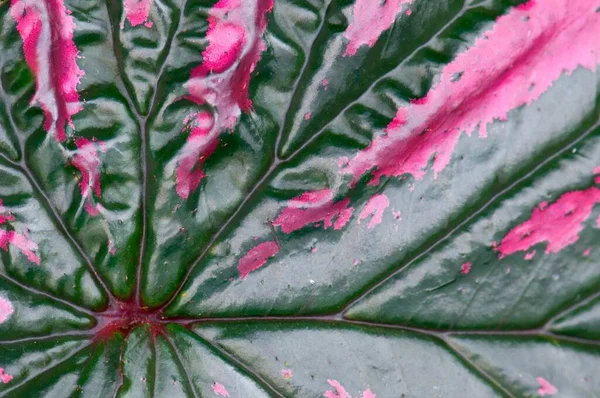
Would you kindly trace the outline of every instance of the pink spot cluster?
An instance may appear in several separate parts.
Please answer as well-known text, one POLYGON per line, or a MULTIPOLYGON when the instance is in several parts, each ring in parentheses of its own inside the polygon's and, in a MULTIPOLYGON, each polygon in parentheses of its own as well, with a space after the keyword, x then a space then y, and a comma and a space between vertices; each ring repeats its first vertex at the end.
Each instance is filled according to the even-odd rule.
POLYGON ((429 92, 426 97, 399 108, 395 117, 385 130, 386 134, 375 137, 369 146, 360 152, 341 169, 343 173, 352 174, 354 184, 365 173, 372 171, 371 185, 379 184, 381 176, 398 176, 408 173, 418 180, 423 178, 428 161, 433 157, 433 171, 436 176, 448 165, 461 132, 469 135, 478 128, 480 137, 487 137, 487 125, 496 120, 505 120, 510 111, 522 105, 528 105, 537 99, 564 73, 571 73, 579 66, 594 70, 600 59, 600 14, 596 12, 597 0, 546 0, 529 2, 527 7, 514 8, 506 15, 499 17, 491 29, 475 41, 474 45, 443 68, 439 81, 429 92))
POLYGON ((11 316, 14 312, 14 309, 12 303, 7 299, 1 296, 0 297, 0 324, 1 324, 7 321, 11 316))
POLYGON ((251 74, 254 70, 262 52, 266 47, 262 39, 267 23, 267 15, 273 7, 273 0, 220 0, 211 9, 208 20, 209 24, 207 35, 209 44, 202 54, 203 60, 202 64, 192 70, 188 86, 189 94, 188 98, 199 105, 207 104, 213 108, 213 112, 203 111, 191 116, 191 132, 179 158, 176 174, 176 191, 181 198, 187 199, 192 191, 196 189, 205 175, 201 170, 206 158, 212 154, 218 145, 218 138, 221 133, 234 127, 242 111, 248 111, 252 105, 248 92, 251 74))
MULTIPOLYGON (((345 388, 336 380, 327 379, 327 381, 336 391, 330 390, 327 391, 322 395, 326 398, 352 398, 345 388)), ((362 398, 376 398, 376 396, 369 388, 362 393, 362 398)))
POLYGON ((543 397, 546 396, 555 395, 558 391, 558 389, 552 385, 552 384, 542 377, 537 377, 536 380, 539 383, 540 387, 538 390, 538 394, 543 397))
POLYGON ((468 274, 470 271, 472 267, 472 263, 470 262, 466 262, 461 265, 461 273, 464 274, 468 274))
POLYGON ((293 377, 293 373, 291 369, 283 369, 282 371, 282 375, 284 379, 288 380, 292 378, 293 377))
POLYGON ((250 249, 239 261, 238 266, 238 271, 241 279, 245 279, 251 272, 261 267, 266 263, 268 259, 274 257, 279 251, 279 245, 274 241, 268 241, 259 244, 250 249))
POLYGON ((0 382, 1 380, 3 384, 8 384, 13 378, 13 376, 9 374, 5 373, 5 372, 4 368, 0 368, 0 382))
POLYGON ((213 391, 216 395, 225 397, 229 397, 230 395, 228 391, 224 385, 220 383, 216 382, 215 382, 212 387, 213 391))
POLYGON ((152 22, 148 20, 152 0, 124 0, 123 5, 126 17, 130 24, 134 27, 141 24, 149 28, 153 26, 152 22))
POLYGON ((36 81, 36 92, 32 101, 39 103, 45 113, 45 129, 61 142, 66 139, 65 126, 66 122, 73 128, 71 117, 82 109, 76 87, 84 73, 78 66, 76 62, 79 53, 73 41, 73 34, 75 27, 70 11, 66 9, 63 0, 28 1, 22 0, 11 0, 11 15, 17 23, 17 29, 23 41, 23 48, 26 62, 35 75, 36 81))
POLYGON ((358 49, 364 45, 373 46, 383 32, 391 27, 394 22, 397 15, 401 12, 404 5, 412 3, 413 0, 388 0, 384 2, 375 0, 357 0, 354 5, 353 12, 353 19, 343 34, 349 42, 343 56, 350 56, 355 55, 358 49))
POLYGON ((80 171, 81 175, 79 182, 82 197, 85 202, 84 208, 90 216, 95 216, 99 214, 98 205, 95 203, 94 196, 100 197, 101 193, 100 177, 101 175, 100 170, 101 162, 98 150, 105 151, 105 147, 101 144, 88 139, 80 137, 75 140, 77 150, 72 159, 71 163, 80 171))
MULTIPOLYGON (((40 264, 40 259, 35 252, 38 248, 36 243, 28 239, 26 235, 17 232, 13 230, 9 231, 8 230, 0 229, 0 246, 4 251, 8 251, 9 247, 9 244, 15 247, 28 258, 28 260, 38 265, 40 264)), ((10 221, 14 221, 15 219, 13 215, 9 213, 5 213, 6 210, 2 204, 2 200, 0 200, 0 211, 4 214, 0 214, 0 225, 10 221)))
MULTIPOLYGON (((531 217, 526 221, 512 229, 494 249, 499 252, 499 258, 521 251, 527 251, 536 244, 547 242, 545 254, 556 253, 579 240, 579 234, 584 228, 583 223, 591 214, 594 206, 600 202, 600 189, 594 186, 584 190, 567 192, 550 205, 542 204, 533 210, 531 217)), ((535 251, 527 254, 525 258, 530 259, 535 255, 535 251)), ((600 218, 596 224, 600 229, 600 218)))

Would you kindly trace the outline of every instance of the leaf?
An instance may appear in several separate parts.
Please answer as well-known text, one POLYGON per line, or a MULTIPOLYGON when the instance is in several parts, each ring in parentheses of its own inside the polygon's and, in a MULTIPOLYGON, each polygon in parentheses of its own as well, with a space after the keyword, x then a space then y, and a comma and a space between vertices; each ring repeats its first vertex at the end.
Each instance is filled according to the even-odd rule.
POLYGON ((163 397, 324 397, 328 398, 597 396, 600 365, 600 269, 600 67, 600 4, 595 0, 389 0, 382 2, 363 0, 121 0, 10 0, 0 5, 0 397, 163 397))

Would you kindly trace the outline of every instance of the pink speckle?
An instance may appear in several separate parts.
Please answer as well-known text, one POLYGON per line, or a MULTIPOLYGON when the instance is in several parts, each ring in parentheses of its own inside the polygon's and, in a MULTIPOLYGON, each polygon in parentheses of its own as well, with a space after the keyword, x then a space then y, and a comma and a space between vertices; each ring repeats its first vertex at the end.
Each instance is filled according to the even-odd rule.
MULTIPOLYGON (((499 17, 494 25, 468 49, 443 68, 439 81, 427 94, 425 103, 413 103, 400 107, 386 130, 387 134, 376 136, 367 148, 358 153, 341 171, 353 175, 353 184, 366 173, 374 169, 369 185, 378 185, 381 176, 397 176, 408 174, 419 180, 423 178, 428 163, 434 156, 433 169, 435 177, 448 165, 455 147, 462 132, 470 134, 478 128, 480 137, 486 137, 488 125, 496 120, 504 121, 511 110, 535 101, 564 73, 571 73, 579 66, 594 70, 600 59, 600 19, 595 11, 597 0, 583 0, 575 2, 567 0, 544 0, 530 4, 528 9, 514 8, 507 14, 499 17)), ((381 2, 366 0, 374 8, 382 7, 381 2)), ((386 1, 386 5, 397 6, 398 1, 386 1)), ((355 7, 364 2, 358 1, 355 7)))
POLYGON ((136 26, 142 24, 148 28, 152 26, 152 22, 148 20, 149 13, 152 0, 124 0, 123 5, 126 17, 129 22, 132 26, 136 26))
POLYGON ((312 115, 312 114, 313 113, 309 112, 305 114, 304 118, 306 121, 310 120, 310 119, 312 115))
POLYGON ((410 16, 412 14, 412 10, 411 9, 407 9, 405 13, 406 16, 410 16))
POLYGON ((540 210, 544 210, 548 207, 548 203, 547 201, 543 201, 539 203, 538 207, 540 210))
POLYGON ((3 384, 8 384, 13 378, 13 376, 9 374, 6 374, 4 368, 0 368, 0 382, 1 380, 3 384))
POLYGON ((61 142, 66 139, 65 124, 73 125, 71 117, 82 109, 76 87, 85 73, 78 67, 76 62, 79 52, 73 41, 73 33, 75 26, 73 19, 62 0, 31 1, 19 0, 11 0, 11 15, 17 23, 17 29, 23 41, 23 49, 26 62, 36 78, 36 92, 32 101, 40 104, 45 114, 44 129, 61 142))
POLYGON ((335 390, 335 392, 331 390, 326 391, 323 396, 326 398, 351 398, 351 397, 342 385, 336 380, 334 380, 328 379, 327 381, 335 390))
POLYGON ((543 397, 547 395, 554 395, 558 392, 557 388, 552 385, 552 384, 542 377, 537 377, 536 379, 540 386, 538 390, 538 394, 543 397))
POLYGON ((245 256, 240 259, 238 265, 238 270, 241 279, 246 279, 249 273, 261 267, 266 263, 268 259, 274 257, 279 251, 279 247, 276 241, 268 241, 259 244, 250 249, 245 256))
POLYGON ((353 263, 354 266, 358 265, 360 262, 360 260, 359 259, 355 259, 353 263))
POLYGON ((212 387, 213 391, 216 395, 225 397, 229 397, 230 395, 225 386, 217 382, 215 382, 212 387))
POLYGON ((1 296, 0 297, 0 324, 1 324, 7 321, 14 312, 14 309, 12 303, 7 299, 1 296))
POLYGON ((209 43, 202 55, 204 62, 192 70, 188 86, 189 94, 188 99, 200 105, 207 104, 211 106, 213 115, 207 111, 198 113, 201 120, 197 120, 197 125, 191 132, 179 158, 179 163, 176 175, 176 191, 183 199, 187 199, 191 191, 195 190, 204 176, 202 169, 205 160, 217 147, 219 135, 235 126, 242 111, 248 111, 252 105, 248 92, 251 75, 254 70, 262 52, 266 47, 262 37, 267 25, 267 15, 273 6, 273 0, 220 0, 211 9, 208 19, 209 26, 206 36, 209 43))
POLYGON ((587 257, 588 256, 591 254, 591 248, 588 248, 584 250, 583 255, 587 257))
POLYGON ((392 212, 394 219, 399 220, 401 219, 401 215, 402 215, 401 211, 392 211, 392 212))
POLYGON ((284 379, 288 380, 292 378, 293 374, 291 369, 283 369, 281 372, 284 379))
POLYGON ((364 391, 362 395, 362 398, 376 398, 376 395, 369 389, 368 389, 364 391))
POLYGON ((470 262, 466 262, 461 265, 461 273, 464 274, 468 274, 470 271, 472 267, 472 263, 470 262))
POLYGON ((288 201, 287 207, 283 209, 273 222, 273 225, 281 227, 282 231, 288 234, 299 229, 307 225, 322 221, 325 229, 332 227, 336 230, 343 228, 347 223, 355 210, 349 206, 349 199, 345 199, 334 203, 333 198, 333 192, 327 188, 322 190, 306 192, 298 197, 288 201), (335 222, 332 221, 336 218, 335 222))
POLYGON ((537 244, 547 241, 546 254, 556 253, 579 240, 579 234, 583 228, 583 223, 590 215, 595 204, 600 202, 600 189, 592 187, 585 190, 568 192, 559 197, 556 201, 543 210, 538 207, 534 208, 531 217, 526 221, 512 229, 503 239, 495 249, 500 253, 500 258, 519 251, 525 251, 537 244))
POLYGON ((531 260, 535 257, 536 253, 536 250, 532 250, 534 251, 528 252, 526 253, 524 257, 525 260, 531 260))
POLYGON ((95 203, 94 196, 98 197, 101 195, 100 176, 101 176, 100 167, 101 162, 97 148, 97 144, 93 141, 80 137, 74 141, 78 149, 70 162, 81 172, 79 184, 82 197, 85 202, 85 208, 90 216, 95 216, 99 213, 97 205, 95 203))
POLYGON ((353 56, 361 46, 366 45, 372 47, 383 32, 391 27, 395 20, 397 14, 401 12, 403 5, 412 3, 412 0, 388 0, 385 2, 370 0, 357 0, 354 4, 352 20, 343 34, 349 42, 343 56, 353 56))
POLYGON ((328 81, 325 77, 322 81, 322 84, 324 88, 324 90, 327 90, 328 88, 328 81))
POLYGON ((115 255, 117 251, 113 241, 111 240, 109 240, 108 243, 108 250, 111 255, 115 255))
POLYGON ((312 253, 317 253, 317 248, 316 247, 312 247, 311 250, 312 253))
POLYGON ((600 175, 600 166, 598 166, 593 169, 593 174, 596 175, 600 175))
POLYGON ((153 27, 153 23, 152 21, 148 21, 144 23, 144 26, 148 28, 152 28, 153 27))
POLYGON ((364 219, 371 215, 373 215, 368 225, 369 230, 382 222, 382 217, 385 210, 390 204, 388 198, 383 194, 374 194, 365 205, 362 210, 358 217, 358 225, 364 219))

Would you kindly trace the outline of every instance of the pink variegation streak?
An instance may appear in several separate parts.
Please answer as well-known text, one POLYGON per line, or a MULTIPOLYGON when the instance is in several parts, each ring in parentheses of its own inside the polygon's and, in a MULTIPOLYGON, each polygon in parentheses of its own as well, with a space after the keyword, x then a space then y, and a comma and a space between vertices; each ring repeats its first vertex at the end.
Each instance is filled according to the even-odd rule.
POLYGON ((268 241, 259 244, 250 249, 239 261, 238 266, 238 271, 241 279, 245 279, 250 273, 266 264, 267 260, 277 255, 280 249, 278 243, 274 241, 268 241))
POLYGON ((376 42, 384 31, 390 28, 405 5, 410 5, 414 0, 388 0, 384 2, 377 0, 356 0, 353 10, 352 21, 343 34, 349 42, 344 52, 344 56, 353 56, 361 46, 366 45, 372 47, 376 42))
MULTIPOLYGON (((595 205, 600 203, 600 190, 596 187, 591 187, 585 190, 567 192, 558 198, 555 202, 548 205, 540 205, 534 209, 530 218, 510 231, 494 249, 499 252, 499 258, 521 251, 526 251, 535 245, 547 242, 545 254, 557 253, 578 240, 580 232, 584 229, 583 222, 590 216, 595 205)), ((600 229, 600 218, 596 223, 600 229)), ((529 258, 533 258, 534 252, 529 258)), ((527 254, 524 258, 529 259, 527 254)))
POLYGON ((73 41, 73 34, 75 27, 73 19, 62 0, 38 0, 34 1, 16 0, 11 0, 11 15, 17 23, 17 29, 23 41, 23 48, 26 62, 35 75, 36 83, 36 92, 32 101, 40 104, 45 114, 45 120, 44 129, 61 142, 66 139, 65 127, 67 123, 74 128, 71 117, 82 109, 77 90, 77 86, 84 73, 79 67, 76 62, 79 52, 73 41))
POLYGON ((340 201, 334 202, 334 196, 332 191, 328 189, 323 190, 307 192, 289 201, 287 207, 283 209, 273 222, 273 226, 281 227, 282 231, 288 234, 301 228, 309 224, 314 224, 318 222, 323 222, 324 230, 332 226, 336 231, 342 228, 347 224, 355 209, 349 206, 350 199, 344 199, 340 201))
MULTIPOLYGON (((0 229, 0 247, 5 251, 9 251, 9 244, 15 247, 32 262, 39 266, 41 260, 35 252, 38 248, 37 244, 29 239, 26 235, 12 231, 0 229)), ((12 214, 5 214, 6 210, 2 204, 2 200, 0 200, 0 210, 3 214, 0 214, 0 225, 10 221, 16 220, 12 214)))
POLYGON ((483 36, 477 39, 472 47, 457 56, 455 60, 443 68, 439 81, 425 97, 400 108, 383 135, 376 136, 369 145, 341 168, 342 172, 352 174, 352 185, 367 172, 373 171, 369 185, 377 185, 382 176, 398 176, 410 173, 415 179, 422 179, 429 160, 433 158, 433 170, 436 177, 448 164, 462 131, 469 135, 479 127, 479 137, 486 137, 488 125, 495 120, 505 120, 510 111, 524 105, 529 105, 537 99, 564 73, 570 74, 578 67, 594 70, 600 61, 600 13, 596 12, 598 0, 532 0, 524 6, 514 8, 506 15, 500 17, 483 36))
POLYGON ((216 149, 219 135, 225 131, 233 129, 242 112, 248 111, 252 105, 248 94, 250 79, 262 52, 266 47, 262 37, 267 25, 267 15, 273 7, 273 0, 220 0, 211 10, 208 18, 209 26, 207 34, 208 46, 202 53, 203 63, 193 69, 188 83, 189 99, 200 105, 209 105, 212 109, 207 128, 207 114, 203 111, 191 116, 192 122, 191 132, 179 158, 176 174, 176 190, 181 198, 187 199, 192 191, 196 189, 205 175, 201 170, 205 160, 216 149))
MULTIPOLYGON (((11 14, 17 23, 17 29, 23 41, 23 49, 26 61, 35 76, 36 82, 36 93, 32 101, 38 103, 44 111, 45 115, 44 129, 62 144, 67 138, 65 127, 67 123, 73 128, 72 116, 83 109, 77 90, 77 86, 84 74, 76 62, 79 52, 74 43, 73 36, 75 25, 70 10, 66 9, 63 0, 39 0, 33 1, 11 0, 11 14)), ((88 139, 78 138, 75 142, 78 149, 71 162, 81 172, 80 189, 85 202, 85 209, 92 216, 98 215, 98 211, 92 200, 92 189, 98 197, 100 193, 100 159, 93 145, 88 139)), ((21 239, 24 248, 28 246, 21 239)))
MULTIPOLYGON (((327 383, 328 382, 332 388, 333 387, 335 391, 331 390, 326 391, 323 395, 323 397, 328 398, 353 398, 347 391, 341 384, 341 383, 336 380, 327 379, 327 383)), ((361 398, 377 398, 375 394, 370 390, 372 389, 367 389, 362 393, 361 398)))
POLYGON ((101 193, 100 176, 100 167, 101 163, 98 150, 103 148, 100 144, 82 137, 75 139, 75 143, 78 148, 73 157, 71 162, 81 173, 79 184, 85 209, 90 216, 95 216, 99 214, 98 205, 95 204, 94 196, 100 197, 101 193))

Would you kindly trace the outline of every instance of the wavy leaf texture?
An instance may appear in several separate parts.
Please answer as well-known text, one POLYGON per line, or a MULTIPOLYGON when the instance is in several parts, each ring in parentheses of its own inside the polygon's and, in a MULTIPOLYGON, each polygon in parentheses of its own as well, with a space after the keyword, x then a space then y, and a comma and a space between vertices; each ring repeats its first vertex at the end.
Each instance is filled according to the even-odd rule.
POLYGON ((312 397, 339 398, 429 397, 592 397, 600 395, 600 245, 600 2, 596 0, 116 0, 6 0, 0 6, 0 397, 312 397))

